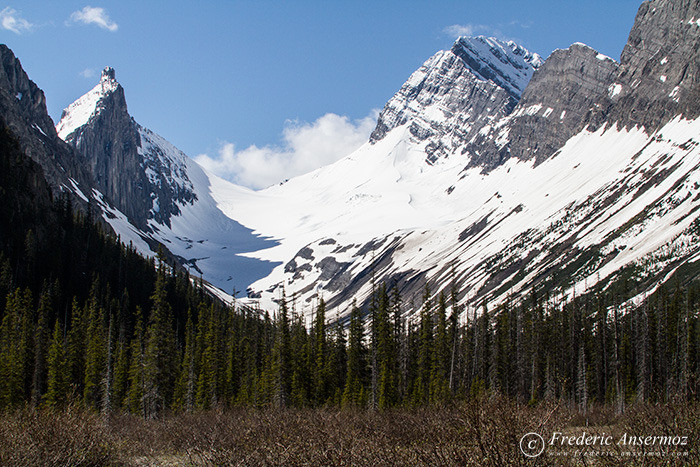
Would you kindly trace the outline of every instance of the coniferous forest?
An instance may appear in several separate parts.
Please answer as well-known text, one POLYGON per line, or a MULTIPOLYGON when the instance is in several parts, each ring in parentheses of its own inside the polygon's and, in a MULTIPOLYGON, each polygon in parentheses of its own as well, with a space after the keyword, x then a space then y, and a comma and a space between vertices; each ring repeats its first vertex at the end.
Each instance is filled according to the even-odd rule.
MULTIPOLYGON (((455 459, 495 459, 481 440, 491 421, 524 431, 529 423, 502 411, 530 411, 534 419, 565 413, 567 417, 614 417, 627 412, 640 421, 639 408, 653 406, 695 408, 700 387, 700 290, 695 282, 667 284, 639 303, 629 303, 634 284, 617 284, 583 297, 562 297, 534 288, 527 298, 494 306, 486 302, 463 310, 457 303, 458 290, 447 283, 448 293, 433 294, 427 285, 421 299, 401 297, 400 284, 377 283, 367 304, 349 309, 349 319, 341 320, 329 313, 322 298, 317 299, 311 323, 298 312, 295 296, 281 296, 277 310, 262 310, 240 305, 228 306, 206 293, 201 283, 164 259, 145 259, 107 232, 90 214, 91 209, 76 209, 66 197, 53 198, 37 166, 22 154, 15 140, 3 129, 0 141, 0 174, 3 203, 0 209, 0 293, 4 299, 0 308, 0 407, 5 414, 18 414, 2 421, 4 431, 16 426, 49 427, 48 414, 60 414, 60 420, 75 420, 80 440, 109 420, 186 420, 207 426, 201 415, 231 413, 241 426, 257 425, 246 411, 264 409, 270 425, 269 413, 294 413, 298 423, 327 423, 327 413, 346 413, 349 426, 379 434, 394 422, 385 417, 404 417, 405 426, 421 426, 428 418, 445 416, 450 423, 434 427, 436 435, 478 437, 481 457, 455 452, 455 459), (468 436, 450 424, 459 419, 478 430, 468 436), (408 318, 407 310, 419 310, 408 318)), ((113 462, 111 451, 99 447, 97 457, 82 459, 89 465, 113 462)), ((18 446, 0 447, 0 458, 13 464, 18 446)), ((429 439, 410 431, 397 436, 407 443, 429 439)), ((217 459, 204 456, 205 462, 233 462, 236 456, 217 459)), ((517 460, 517 438, 507 447, 517 460)), ((697 433, 697 418, 689 415, 692 429, 697 433)), ((279 453, 265 462, 282 463, 279 453)), ((77 452, 93 452, 78 443, 77 452)), ((511 433, 503 427, 499 436, 511 433)))

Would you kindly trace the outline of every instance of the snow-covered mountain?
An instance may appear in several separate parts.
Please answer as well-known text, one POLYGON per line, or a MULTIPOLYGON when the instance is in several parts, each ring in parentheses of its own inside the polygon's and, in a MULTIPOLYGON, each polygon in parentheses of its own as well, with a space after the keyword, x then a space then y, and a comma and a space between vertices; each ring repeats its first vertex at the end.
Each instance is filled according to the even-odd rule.
MULTIPOLYGON (((94 197, 101 206, 106 220, 126 243, 132 242, 142 253, 153 255, 160 243, 197 275, 230 294, 235 287, 240 292, 246 285, 270 272, 272 264, 238 255, 239 253, 259 249, 272 244, 252 234, 250 230, 224 215, 217 207, 210 194, 210 185, 215 177, 207 173, 195 162, 159 135, 135 122, 128 112, 123 87, 116 81, 114 69, 108 67, 103 70, 100 81, 96 86, 65 109, 56 128, 57 134, 80 154, 93 175, 98 189, 94 197), (108 200, 112 201, 115 207, 109 206, 108 200)), ((236 188, 245 193, 245 188, 236 188)))
POLYGON ((428 283, 435 294, 455 281, 461 303, 475 306, 486 299, 493 302, 524 295, 534 286, 565 293, 580 293, 621 277, 633 278, 641 291, 655 287, 680 267, 699 260, 700 188, 699 2, 684 0, 651 0, 641 6, 619 63, 580 43, 554 52, 546 61, 516 44, 483 37, 457 39, 450 50, 438 52, 413 73, 382 111, 368 143, 340 161, 259 192, 243 189, 208 173, 159 136, 135 123, 126 110, 124 92, 109 68, 95 88, 67 109, 56 131, 88 160, 98 190, 117 207, 103 207, 114 229, 147 253, 157 240, 216 285, 229 292, 234 282, 250 284, 250 296, 270 308, 284 290, 308 313, 318 296, 343 315, 354 298, 361 303, 370 295, 372 279, 398 285, 409 308, 428 283))
POLYGON ((650 288, 681 266, 700 259, 698 221, 700 177, 698 51, 698 2, 659 0, 642 3, 620 64, 580 43, 554 53, 540 66, 538 58, 518 46, 484 38, 460 39, 449 52, 439 52, 414 73, 385 107, 370 141, 351 155, 333 164, 258 193, 243 193, 223 182, 212 184, 213 196, 226 214, 259 233, 276 238, 280 245, 251 254, 255 258, 284 262, 267 277, 250 286, 267 302, 279 297, 282 285, 308 310, 319 295, 344 314, 353 298, 365 300, 371 291, 371 279, 397 283, 408 303, 428 282, 435 293, 451 283, 453 271, 462 303, 476 304, 487 298, 495 302, 526 293, 535 285, 577 294, 623 274, 650 288), (501 60, 512 52, 516 59, 501 60))

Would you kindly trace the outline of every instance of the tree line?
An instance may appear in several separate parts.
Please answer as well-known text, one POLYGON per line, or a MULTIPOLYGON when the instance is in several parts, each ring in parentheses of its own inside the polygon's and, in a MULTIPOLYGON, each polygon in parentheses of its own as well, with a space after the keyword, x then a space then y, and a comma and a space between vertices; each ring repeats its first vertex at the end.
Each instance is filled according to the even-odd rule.
POLYGON ((84 302, 73 299, 68 315, 53 314, 50 286, 34 298, 30 290, 17 288, 8 293, 0 327, 0 406, 6 408, 29 402, 36 405, 59 406, 72 401, 103 411, 123 410, 151 417, 170 410, 184 411, 233 406, 329 406, 382 408, 450 403, 455 400, 498 394, 533 404, 543 400, 559 400, 586 410, 593 403, 612 404, 621 411, 636 401, 661 401, 697 399, 700 342, 697 287, 661 289, 638 306, 624 306, 614 297, 602 293, 558 302, 534 292, 522 301, 464 310, 457 302, 457 291, 432 295, 427 287, 419 311, 407 319, 399 287, 377 284, 365 312, 353 305, 347 322, 328 319, 324 300, 319 298, 310 327, 284 296, 274 314, 244 306, 230 307, 210 299, 184 275, 173 273, 162 262, 156 271, 149 307, 134 306, 132 314, 126 291, 118 298, 96 277, 84 302), (185 297, 190 306, 178 320, 173 301, 185 297))

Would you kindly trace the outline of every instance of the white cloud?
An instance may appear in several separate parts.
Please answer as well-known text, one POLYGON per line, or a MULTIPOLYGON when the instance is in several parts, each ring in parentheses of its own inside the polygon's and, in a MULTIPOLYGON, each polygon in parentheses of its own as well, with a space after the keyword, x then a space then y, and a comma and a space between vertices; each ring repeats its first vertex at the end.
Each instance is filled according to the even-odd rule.
POLYGON ((0 24, 2 28, 13 32, 17 34, 20 34, 31 31, 35 25, 18 15, 17 11, 9 7, 5 7, 0 13, 0 24))
POLYGON ((336 161, 349 154, 366 142, 375 126, 378 114, 378 110, 373 110, 367 117, 353 121, 347 117, 331 113, 325 114, 312 123, 287 122, 283 131, 283 145, 259 147, 252 145, 238 152, 233 143, 223 142, 215 158, 203 153, 194 159, 206 169, 230 181, 255 189, 264 188, 292 177, 306 173, 336 161))
POLYGON ((85 69, 79 73, 79 75, 87 79, 89 79, 93 78, 97 76, 97 73, 95 69, 87 68, 85 69))
POLYGON ((493 32, 493 28, 485 25, 475 24, 468 24, 456 24, 448 26, 443 29, 443 33, 455 38, 462 36, 473 36, 482 33, 489 34, 493 32))
POLYGON ((94 24, 104 29, 112 32, 116 32, 118 28, 118 25, 110 19, 106 9, 99 7, 86 6, 81 10, 76 11, 72 13, 70 18, 72 22, 87 24, 94 24))

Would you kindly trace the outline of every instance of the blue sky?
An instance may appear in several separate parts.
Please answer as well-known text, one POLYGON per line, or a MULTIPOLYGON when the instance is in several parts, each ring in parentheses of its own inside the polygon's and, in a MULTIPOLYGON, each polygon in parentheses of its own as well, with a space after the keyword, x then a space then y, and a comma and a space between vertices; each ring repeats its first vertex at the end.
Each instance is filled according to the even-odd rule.
POLYGON ((437 1, 212 1, 190 2, 182 1, 56 2, 24 0, 0 5, 0 42, 7 44, 19 58, 30 76, 46 93, 49 113, 57 121, 61 110, 96 84, 103 66, 113 66, 126 93, 129 110, 137 121, 157 132, 191 156, 212 161, 211 167, 231 179, 257 188, 290 170, 290 176, 338 155, 322 155, 306 164, 310 153, 328 151, 336 136, 341 151, 365 138, 375 109, 380 109, 415 69, 436 51, 450 47, 456 30, 514 40, 545 57, 553 50, 580 41, 618 60, 640 0, 590 1, 547 0, 437 1), (277 163, 286 158, 297 159, 280 164, 271 180, 243 180, 234 173, 240 168, 213 163, 248 150, 259 150, 256 157, 277 163))

